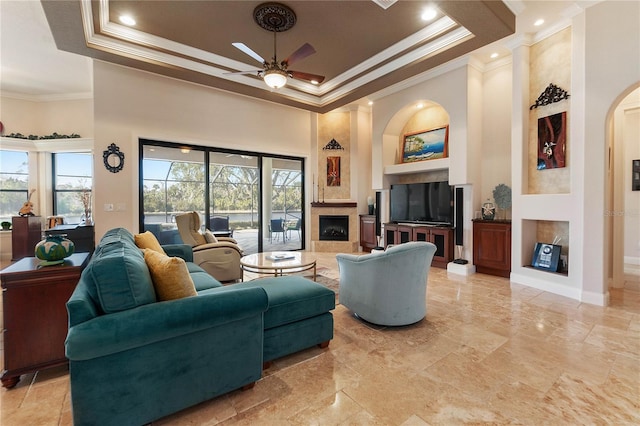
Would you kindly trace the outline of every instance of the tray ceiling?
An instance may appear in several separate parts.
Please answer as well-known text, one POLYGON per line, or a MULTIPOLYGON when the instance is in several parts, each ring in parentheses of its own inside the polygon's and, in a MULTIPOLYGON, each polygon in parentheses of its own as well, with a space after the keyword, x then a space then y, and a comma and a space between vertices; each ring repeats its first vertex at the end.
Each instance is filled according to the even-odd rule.
POLYGON ((438 15, 430 22, 423 21, 420 16, 429 3, 418 1, 399 1, 384 8, 372 1, 282 1, 295 12, 297 19, 293 28, 277 34, 277 56, 280 61, 305 43, 310 43, 317 52, 292 66, 295 70, 325 76, 324 83, 317 85, 291 78, 283 89, 272 90, 256 75, 230 75, 225 73, 259 69, 261 64, 232 46, 233 42, 242 42, 266 59, 271 59, 274 49, 273 34, 257 25, 253 18, 254 8, 264 2, 252 1, 43 1, 42 5, 58 49, 118 64, 317 112, 326 112, 347 104, 514 33, 516 16, 501 1, 442 1, 438 3, 438 15), (131 28, 118 22, 121 14, 133 16, 137 24, 131 28))

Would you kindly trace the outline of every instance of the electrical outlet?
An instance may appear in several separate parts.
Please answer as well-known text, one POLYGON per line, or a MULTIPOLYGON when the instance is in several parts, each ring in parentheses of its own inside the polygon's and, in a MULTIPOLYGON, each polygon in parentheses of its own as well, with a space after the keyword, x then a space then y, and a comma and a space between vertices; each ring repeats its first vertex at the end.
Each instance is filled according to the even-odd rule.
POLYGON ((109 204, 104 204, 104 211, 105 211, 109 212, 114 211, 114 205, 111 203, 107 203, 109 204))

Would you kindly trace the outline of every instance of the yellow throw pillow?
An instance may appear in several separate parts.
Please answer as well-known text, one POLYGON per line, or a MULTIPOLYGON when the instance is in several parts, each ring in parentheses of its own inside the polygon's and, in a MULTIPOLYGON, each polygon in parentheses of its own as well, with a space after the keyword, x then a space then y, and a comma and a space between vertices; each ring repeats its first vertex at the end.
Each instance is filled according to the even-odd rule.
POLYGON ((150 249, 143 249, 144 258, 151 275, 157 298, 160 301, 173 300, 197 295, 194 283, 188 271, 187 265, 183 259, 176 257, 169 257, 150 249))
POLYGON ((217 243, 218 241, 218 239, 216 237, 210 230, 206 229, 204 235, 205 239, 207 243, 217 243))
POLYGON ((137 247, 141 249, 150 249, 162 254, 166 256, 166 253, 161 246, 154 234, 147 230, 146 232, 139 234, 134 235, 134 240, 137 247))

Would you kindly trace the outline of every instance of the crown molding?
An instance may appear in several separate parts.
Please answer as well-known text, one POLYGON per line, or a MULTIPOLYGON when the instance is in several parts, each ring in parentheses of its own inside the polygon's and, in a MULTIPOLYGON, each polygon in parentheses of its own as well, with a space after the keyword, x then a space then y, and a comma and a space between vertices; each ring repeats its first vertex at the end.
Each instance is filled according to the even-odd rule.
MULTIPOLYGON (((90 47, 107 52, 115 53, 149 63, 156 63, 191 71, 230 81, 264 91, 271 91, 259 77, 248 75, 229 74, 230 71, 244 71, 256 69, 256 66, 233 60, 180 43, 150 34, 110 21, 109 14, 110 0, 101 0, 97 3, 84 0, 80 4, 86 43, 90 47), (94 28, 93 13, 97 4, 99 32, 94 28)), ((290 79, 285 87, 278 89, 278 95, 290 100, 318 108, 321 108, 346 96, 363 85, 368 84, 401 68, 439 53, 474 37, 470 31, 445 15, 433 23, 332 79, 317 85, 302 81, 290 79)))
POLYGON ((78 100, 93 99, 93 93, 91 92, 70 93, 60 94, 36 95, 22 93, 2 91, 1 93, 1 97, 32 102, 46 102, 67 101, 78 100))

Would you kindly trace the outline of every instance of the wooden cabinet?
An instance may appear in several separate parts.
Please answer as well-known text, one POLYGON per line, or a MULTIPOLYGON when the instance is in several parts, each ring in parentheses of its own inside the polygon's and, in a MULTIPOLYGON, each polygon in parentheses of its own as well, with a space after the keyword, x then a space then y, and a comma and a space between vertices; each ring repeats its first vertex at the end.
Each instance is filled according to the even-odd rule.
POLYGON ((12 260, 19 260, 25 257, 34 256, 36 244, 42 240, 42 218, 39 216, 14 216, 12 219, 12 260))
POLYGON ((473 220, 473 244, 474 262, 477 272, 505 277, 509 278, 511 269, 511 221, 473 220))
POLYGON ((437 249, 433 259, 432 266, 446 268, 447 264, 453 260, 453 229, 446 227, 436 227, 423 225, 397 224, 388 223, 384 225, 385 247, 391 244, 399 244, 411 241, 424 241, 434 243, 437 249))
POLYGON ((4 370, 1 379, 2 384, 6 389, 16 385, 20 379, 20 375, 67 363, 64 345, 68 327, 66 304, 76 286, 82 272, 90 257, 89 253, 75 253, 66 259, 63 264, 39 268, 40 260, 34 257, 26 257, 0 272, 3 301, 4 370))
POLYGON ((47 234, 56 235, 66 235, 68 239, 74 242, 75 252, 86 252, 90 253, 94 251, 95 247, 95 239, 94 226, 68 225, 58 225, 44 232, 47 234))
POLYGON ((377 241, 376 230, 375 215, 360 215, 360 245, 365 252, 370 252, 374 248, 378 246, 377 241))
POLYGON ((408 242, 413 240, 413 227, 409 225, 405 225, 388 223, 384 225, 385 235, 385 247, 391 244, 399 244, 408 242))
POLYGON ((437 249, 433 259, 433 265, 439 267, 446 268, 448 263, 453 260, 453 228, 446 228, 436 227, 434 228, 429 228, 429 242, 435 244, 437 249))

